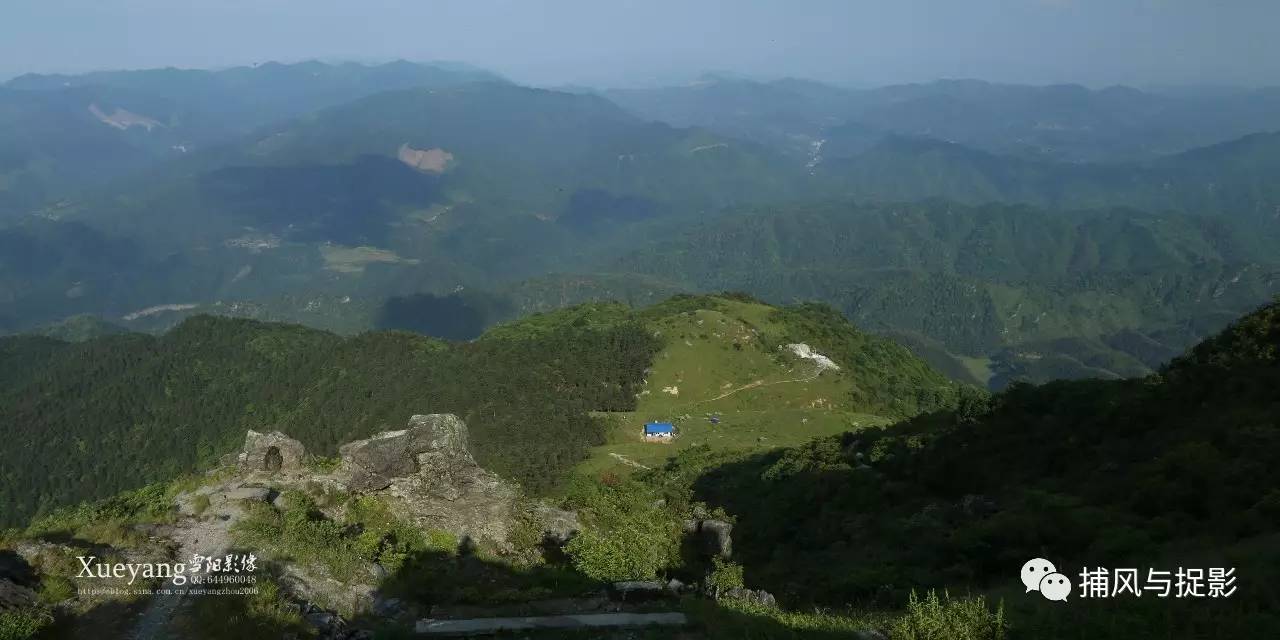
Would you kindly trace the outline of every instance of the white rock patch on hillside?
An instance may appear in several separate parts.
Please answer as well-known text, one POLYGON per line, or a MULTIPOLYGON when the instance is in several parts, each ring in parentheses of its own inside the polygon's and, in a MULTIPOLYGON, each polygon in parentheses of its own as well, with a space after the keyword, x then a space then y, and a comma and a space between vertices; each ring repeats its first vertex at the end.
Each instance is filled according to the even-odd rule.
POLYGON ((784 348, 797 357, 812 362, 817 368, 819 372, 830 370, 835 371, 841 370, 839 366, 826 356, 815 351, 808 345, 803 343, 786 344, 784 348))

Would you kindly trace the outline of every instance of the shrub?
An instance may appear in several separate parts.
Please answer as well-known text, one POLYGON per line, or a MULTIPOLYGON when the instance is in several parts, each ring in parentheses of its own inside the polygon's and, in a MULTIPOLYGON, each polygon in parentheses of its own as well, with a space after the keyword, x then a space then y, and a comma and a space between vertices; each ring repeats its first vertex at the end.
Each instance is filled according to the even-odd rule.
POLYGON ((25 640, 35 637, 40 631, 53 622, 53 616, 47 609, 40 607, 29 607, 0 612, 0 640, 25 640))
POLYGON ((206 494, 200 494, 193 499, 192 506, 193 513, 198 516, 204 513, 210 507, 210 497, 206 494))
POLYGON ((730 561, 723 560, 716 556, 713 560, 713 569, 707 579, 708 584, 714 591, 717 598, 725 591, 744 587, 743 569, 741 565, 730 561))
POLYGON ((586 513, 590 526, 567 544, 565 550, 577 570, 591 578, 603 581, 617 581, 653 578, 679 560, 679 526, 668 512, 660 507, 648 487, 638 482, 628 481, 615 486, 607 486, 580 480, 571 490, 570 500, 586 513))
POLYGON ((922 600, 914 591, 910 594, 905 614, 892 623, 890 636, 897 640, 1004 640, 1006 628, 1002 602, 994 612, 989 610, 983 597, 967 600, 954 600, 946 593, 940 598, 935 591, 930 590, 922 600))

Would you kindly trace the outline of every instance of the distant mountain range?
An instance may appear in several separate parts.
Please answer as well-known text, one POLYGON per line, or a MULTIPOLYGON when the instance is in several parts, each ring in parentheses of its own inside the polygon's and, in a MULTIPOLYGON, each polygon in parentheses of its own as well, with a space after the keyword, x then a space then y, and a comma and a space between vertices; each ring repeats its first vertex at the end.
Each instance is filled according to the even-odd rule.
POLYGON ((97 184, 172 160, 191 152, 224 143, 264 125, 379 92, 409 87, 448 86, 479 80, 498 82, 500 78, 488 72, 396 62, 375 66, 308 62, 289 65, 274 63, 216 71, 169 69, 97 72, 80 75, 21 75, 0 86, 0 182, 0 219, 14 210, 52 203, 68 191, 97 184))
POLYGON ((854 91, 798 79, 765 83, 719 78, 676 88, 572 93, 521 87, 481 71, 401 63, 382 65, 271 64, 215 72, 160 70, 14 78, 0 92, 0 178, 0 331, 25 331, 86 312, 133 329, 162 329, 194 312, 297 321, 351 333, 372 327, 440 330, 453 339, 474 336, 493 321, 577 302, 615 298, 643 304, 680 291, 744 289, 776 303, 821 298, 876 331, 895 334, 954 377, 999 386, 1012 379, 1139 374, 1277 292, 1280 269, 1280 133, 1276 91, 1154 94, 1124 88, 1020 87, 959 80, 854 91), (463 308, 461 325, 441 320, 463 308))
POLYGON ((679 87, 608 91, 604 95, 644 117, 684 126, 701 126, 730 135, 766 141, 803 152, 807 145, 825 138, 833 128, 855 123, 878 133, 926 137, 963 144, 995 153, 1077 162, 1146 160, 1255 133, 1280 130, 1280 87, 1236 92, 1198 91, 1152 93, 1121 86, 1093 90, 1077 85, 1024 86, 996 84, 973 80, 950 80, 868 89, 846 89, 805 80, 791 79, 763 82, 710 75, 702 81, 679 87))

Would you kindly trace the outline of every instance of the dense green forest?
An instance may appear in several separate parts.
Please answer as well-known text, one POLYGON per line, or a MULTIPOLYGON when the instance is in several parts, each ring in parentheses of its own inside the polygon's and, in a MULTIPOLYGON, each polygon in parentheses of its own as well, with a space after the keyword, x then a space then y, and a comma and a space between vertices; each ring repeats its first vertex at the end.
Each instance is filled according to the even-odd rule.
POLYGON ((534 340, 504 339, 453 345, 404 332, 378 332, 347 338, 302 327, 199 316, 158 337, 136 334, 115 335, 73 344, 42 337, 13 337, 0 340, 0 425, 5 441, 22 445, 5 447, 0 462, 4 524, 15 524, 48 507, 110 495, 123 489, 174 477, 237 449, 246 429, 278 429, 300 439, 317 454, 332 454, 340 443, 399 426, 413 413, 454 412, 469 422, 477 459, 535 492, 553 484, 603 436, 603 425, 586 414, 592 410, 624 410, 634 404, 634 390, 658 343, 636 324, 622 323, 599 329, 561 327, 534 340))
POLYGON ((583 301, 622 300, 642 306, 679 292, 743 289, 772 302, 824 301, 867 329, 894 335, 958 380, 999 389, 1011 380, 1142 375, 1277 291, 1278 195, 1271 178, 1280 166, 1280 137, 1273 133, 1275 92, 1177 98, 1135 91, 944 82, 859 91, 793 79, 767 83, 712 78, 694 87, 602 92, 523 88, 482 72, 398 63, 369 67, 305 63, 213 72, 163 71, 18 78, 0 92, 3 114, 24 132, 0 151, 0 197, 21 198, 0 213, 0 333, 28 331, 86 312, 137 331, 161 331, 196 312, 290 322, 346 333, 398 327, 448 338, 471 338, 495 322, 583 301), (152 166, 87 189, 40 186, 39 181, 103 165, 103 154, 121 144, 118 167, 152 166), (96 119, 85 103, 94 100, 154 119, 163 126, 114 128, 96 119), (418 167, 400 154, 438 154, 439 166, 418 167))
POLYGON ((1148 214, 1126 209, 1083 212, 1050 212, 1029 207, 990 204, 972 207, 936 200, 910 204, 877 205, 834 202, 788 207, 764 207, 699 225, 683 235, 641 247, 616 261, 613 272, 638 272, 655 282, 675 282, 689 288, 744 289, 773 302, 813 299, 826 300, 861 327, 901 335, 940 369, 956 369, 956 356, 991 357, 1003 368, 993 373, 996 381, 1087 375, 1110 377, 1144 373, 1280 290, 1280 265, 1262 237, 1231 221, 1202 217, 1148 214))
MULTIPOLYGON (((993 397, 968 396, 955 410, 932 413, 885 428, 869 429, 744 459, 691 449, 654 478, 667 483, 669 501, 704 501, 736 516, 735 545, 748 582, 765 586, 793 604, 893 603, 911 589, 935 586, 956 591, 1018 585, 1007 592, 1011 603, 1021 599, 1016 570, 1027 558, 1048 557, 1060 567, 1236 566, 1240 589, 1233 599, 1181 607, 1159 601, 1073 604, 1098 609, 1071 619, 1072 630, 1044 628, 1031 637, 1088 637, 1089 632, 1138 637, 1261 637, 1280 629, 1275 584, 1280 558, 1274 535, 1280 501, 1280 304, 1279 300, 1243 318, 1149 377, 1120 381, 1059 381, 1042 386, 1016 385, 993 397)), ((1049 617, 1044 624, 1067 623, 1067 617, 1049 617)))
MULTIPOLYGON (((169 478, 209 464, 238 447, 246 429, 283 431, 322 455, 332 455, 339 444, 400 426, 414 413, 456 413, 469 424, 477 460, 535 493, 557 486, 593 445, 604 443, 606 424, 589 411, 632 411, 646 370, 663 342, 647 325, 656 319, 724 304, 719 296, 680 296, 640 310, 617 303, 580 305, 499 325, 472 342, 452 343, 402 331, 380 331, 345 337, 305 327, 196 315, 161 336, 111 333, 73 344, 45 336, 0 337, 0 436, 26 446, 6 448, 0 458, 5 524, 15 524, 42 510, 169 478)), ((811 304, 772 310, 770 320, 785 329, 778 342, 805 341, 844 364, 856 382, 847 399, 857 411, 902 417, 955 405, 958 388, 897 343, 859 331, 828 306, 811 304)))

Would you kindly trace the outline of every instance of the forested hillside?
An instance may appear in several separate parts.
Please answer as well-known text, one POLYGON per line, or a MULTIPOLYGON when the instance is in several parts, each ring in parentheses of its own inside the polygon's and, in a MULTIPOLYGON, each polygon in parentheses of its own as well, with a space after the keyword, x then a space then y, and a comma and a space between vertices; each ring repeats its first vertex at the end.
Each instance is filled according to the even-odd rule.
POLYGON ((39 160, 64 151, 93 166, 124 170, 132 152, 106 153, 119 142, 176 156, 158 166, 88 191, 56 189, 57 207, 11 209, 0 230, 0 333, 31 331, 86 312, 135 331, 160 331, 196 313, 290 322, 346 333, 392 328, 470 339, 494 323, 583 301, 621 300, 640 306, 679 292, 746 290, 773 303, 822 300, 869 330, 896 336, 954 379, 999 389, 1010 381, 1141 375, 1279 290, 1279 134, 1266 132, 1274 91, 1177 98, 1128 90, 944 82, 857 91, 794 79, 765 83, 711 77, 688 87, 575 93, 522 87, 473 70, 396 63, 372 67, 307 63, 207 72, 167 70, 16 79, 0 95, 18 106, 0 113, 14 122, 12 179, 0 179, 0 199, 25 189, 27 173, 71 167, 39 160), (162 125, 113 127, 77 104, 110 97, 135 116, 150 112, 162 125), (1195 118, 1214 103, 1239 122, 1195 118), (186 147, 187 131, 221 142, 186 147), (234 119, 262 102, 255 120, 234 119))
MULTIPOLYGON (((474 451, 481 464, 538 492, 557 486, 593 445, 604 443, 606 422, 587 413, 632 411, 652 359, 666 341, 680 339, 653 331, 658 320, 729 303, 717 297, 680 297, 639 311, 620 304, 583 305, 500 325, 473 342, 450 343, 406 332, 384 331, 345 337, 304 327, 195 315, 164 335, 115 334, 72 343, 41 336, 0 337, 0 437, 25 446, 5 448, 0 461, 5 524, 17 524, 38 511, 169 478, 209 464, 236 448, 247 429, 284 431, 321 455, 332 455, 338 444, 396 427, 414 413, 456 413, 470 425, 474 451)), ((829 308, 814 304, 776 310, 757 304, 779 333, 760 349, 776 355, 779 341, 805 341, 845 364, 853 381, 840 401, 856 411, 903 417, 954 405, 958 388, 892 341, 860 332, 829 308)))
POLYGON ((972 204, 992 202, 1025 203, 1043 207, 1072 209, 1126 206, 1153 212, 1173 211, 1248 219, 1273 236, 1280 232, 1275 216, 1280 203, 1280 194, 1271 178, 1280 162, 1280 133, 1260 133, 1140 163, 1068 163, 995 154, 936 138, 889 136, 844 157, 835 156, 818 166, 817 174, 828 182, 832 191, 865 200, 908 200, 935 196, 972 204))
POLYGON ((471 425, 475 453, 482 463, 536 491, 550 486, 602 436, 601 425, 586 414, 593 410, 624 410, 634 403, 634 390, 656 347, 655 339, 632 323, 594 329, 563 327, 532 340, 499 340, 453 345, 409 333, 385 332, 346 338, 307 328, 201 316, 191 319, 162 336, 118 335, 72 344, 41 337, 15 337, 0 339, 0 438, 21 445, 5 447, 0 462, 4 524, 15 525, 40 510, 170 478, 213 461, 236 448, 247 429, 283 430, 321 453, 332 454, 338 444, 399 425, 412 413, 455 412, 471 425))
POLYGON ((1262 239, 1230 221, 1199 217, 1143 214, 1128 209, 1068 214, 1024 207, 991 205, 968 207, 939 200, 915 204, 867 205, 834 202, 808 206, 765 208, 703 224, 681 238, 654 243, 620 259, 611 271, 639 273, 692 288, 747 290, 774 302, 825 299, 862 327, 910 336, 914 346, 941 366, 955 357, 999 357, 1003 370, 988 375, 1043 379, 1049 370, 1066 377, 1088 369, 1107 377, 1143 372, 1280 290, 1280 265, 1262 239))
POLYGON ((1280 301, 1248 315, 1147 378, 1118 381, 1061 381, 1038 387, 1018 385, 988 400, 970 399, 956 409, 744 459, 726 460, 707 451, 690 451, 664 472, 673 500, 703 500, 736 516, 735 541, 748 581, 763 585, 793 603, 892 602, 909 590, 930 586, 1003 592, 1025 637, 1194 637, 1264 637, 1280 628, 1274 584, 1280 552, 1273 533, 1280 503, 1280 301), (1016 568, 1032 557, 1047 557, 1074 580, 1078 567, 1235 566, 1239 590, 1231 599, 1193 603, 1147 598, 1101 602, 1073 599, 1071 617, 1053 611, 1038 597, 1024 596, 1016 568))

